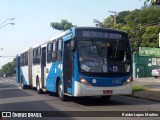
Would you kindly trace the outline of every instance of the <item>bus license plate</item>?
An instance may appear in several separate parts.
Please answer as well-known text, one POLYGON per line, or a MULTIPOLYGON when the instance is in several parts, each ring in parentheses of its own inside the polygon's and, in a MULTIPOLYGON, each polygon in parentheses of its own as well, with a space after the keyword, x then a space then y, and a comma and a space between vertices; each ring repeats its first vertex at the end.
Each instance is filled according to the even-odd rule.
POLYGON ((114 92, 111 90, 103 90, 103 94, 112 94, 114 92))

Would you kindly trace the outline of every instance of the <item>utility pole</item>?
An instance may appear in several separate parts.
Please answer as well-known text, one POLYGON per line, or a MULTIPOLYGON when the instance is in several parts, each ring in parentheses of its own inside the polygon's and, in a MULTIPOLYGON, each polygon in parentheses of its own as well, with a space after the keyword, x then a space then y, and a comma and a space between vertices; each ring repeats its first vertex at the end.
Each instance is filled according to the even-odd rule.
POLYGON ((114 23, 116 26, 116 16, 118 12, 114 11, 110 11, 109 9, 109 12, 114 14, 114 23))

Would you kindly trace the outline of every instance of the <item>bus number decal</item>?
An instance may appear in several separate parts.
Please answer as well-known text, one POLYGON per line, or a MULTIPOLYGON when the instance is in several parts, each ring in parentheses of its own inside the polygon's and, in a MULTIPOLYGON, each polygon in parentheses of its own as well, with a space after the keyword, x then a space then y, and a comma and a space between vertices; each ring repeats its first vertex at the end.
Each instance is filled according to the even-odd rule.
POLYGON ((87 65, 82 64, 81 69, 82 69, 87 72, 89 72, 90 68, 91 67, 85 66, 87 65))

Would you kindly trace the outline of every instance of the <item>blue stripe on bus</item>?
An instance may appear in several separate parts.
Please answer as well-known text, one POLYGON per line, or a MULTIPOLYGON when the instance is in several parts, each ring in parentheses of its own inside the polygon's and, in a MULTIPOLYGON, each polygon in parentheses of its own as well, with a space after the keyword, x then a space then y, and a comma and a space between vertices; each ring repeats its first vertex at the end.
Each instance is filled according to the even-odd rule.
POLYGON ((63 80, 62 75, 62 69, 61 71, 59 67, 58 69, 59 64, 63 64, 60 62, 56 63, 58 62, 52 64, 50 69, 49 72, 48 77, 47 75, 46 88, 47 91, 56 92, 56 81, 57 77, 60 77, 61 80, 63 80), (56 68, 56 72, 55 74, 55 70, 56 68))
POLYGON ((80 76, 87 80, 92 86, 99 87, 113 87, 120 86, 124 85, 124 84, 126 81, 131 75, 123 77, 107 77, 109 78, 105 77, 107 78, 103 77, 91 77, 80 74, 80 76), (91 80, 96 79, 96 83, 91 82, 93 81, 91 80))
POLYGON ((20 77, 22 77, 23 81, 24 86, 25 85, 29 85, 27 83, 27 81, 23 73, 22 68, 20 68, 20 77))

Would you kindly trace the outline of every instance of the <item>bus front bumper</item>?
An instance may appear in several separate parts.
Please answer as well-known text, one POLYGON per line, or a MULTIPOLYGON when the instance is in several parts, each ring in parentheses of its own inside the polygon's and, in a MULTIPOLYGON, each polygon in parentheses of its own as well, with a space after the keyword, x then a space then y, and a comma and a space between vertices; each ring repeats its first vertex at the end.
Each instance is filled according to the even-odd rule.
POLYGON ((114 87, 100 87, 88 86, 83 84, 76 81, 75 82, 74 95, 75 97, 90 96, 98 96, 113 95, 130 95, 132 92, 131 83, 130 83, 126 85, 114 87))

